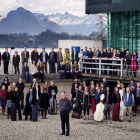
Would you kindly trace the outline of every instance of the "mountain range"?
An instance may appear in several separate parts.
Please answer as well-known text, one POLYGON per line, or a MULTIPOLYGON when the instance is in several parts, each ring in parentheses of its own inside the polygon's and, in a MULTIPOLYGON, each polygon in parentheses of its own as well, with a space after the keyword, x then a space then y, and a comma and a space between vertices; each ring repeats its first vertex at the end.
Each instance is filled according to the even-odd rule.
POLYGON ((50 15, 46 15, 38 13, 33 13, 21 7, 20 7, 15 10, 10 11, 6 16, 4 16, 0 15, 0 33, 23 33, 27 32, 31 35, 37 35, 44 31, 48 29, 58 33, 62 32, 66 32, 70 34, 75 34, 88 35, 92 33, 94 31, 98 33, 98 31, 97 24, 100 22, 98 18, 98 15, 88 15, 81 17, 76 16, 66 12, 64 14, 58 13, 50 15))

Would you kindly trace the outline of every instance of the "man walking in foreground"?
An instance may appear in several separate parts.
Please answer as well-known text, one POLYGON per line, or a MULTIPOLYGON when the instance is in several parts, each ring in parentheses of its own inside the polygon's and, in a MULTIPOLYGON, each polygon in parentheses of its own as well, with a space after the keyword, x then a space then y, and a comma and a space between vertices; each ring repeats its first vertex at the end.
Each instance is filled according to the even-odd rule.
POLYGON ((62 133, 59 135, 65 135, 65 123, 67 127, 66 137, 67 136, 69 136, 69 131, 70 133, 69 126, 69 111, 71 111, 71 103, 69 99, 65 97, 65 93, 64 90, 61 94, 62 99, 60 101, 60 111, 61 109, 60 114, 61 121, 62 133))

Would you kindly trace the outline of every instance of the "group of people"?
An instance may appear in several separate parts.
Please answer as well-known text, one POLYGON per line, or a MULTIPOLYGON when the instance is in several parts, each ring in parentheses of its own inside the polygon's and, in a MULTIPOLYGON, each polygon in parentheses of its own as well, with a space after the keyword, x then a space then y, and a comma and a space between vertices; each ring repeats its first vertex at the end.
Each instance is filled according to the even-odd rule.
POLYGON ((0 104, 2 107, 2 115, 5 115, 5 109, 7 106, 7 119, 8 117, 8 120, 11 115, 11 108, 12 104, 15 104, 19 116, 19 120, 22 120, 22 117, 21 110, 23 110, 23 115, 25 115, 25 120, 29 119, 28 118, 29 115, 31 121, 32 119, 31 107, 34 105, 40 106, 42 108, 46 109, 41 112, 42 116, 42 118, 46 118, 47 112, 47 110, 49 106, 49 100, 52 96, 53 95, 56 99, 56 95, 58 91, 57 86, 54 85, 54 81, 51 81, 50 86, 46 81, 43 87, 43 93, 41 93, 41 88, 39 83, 38 83, 36 78, 33 79, 33 83, 31 83, 31 87, 30 87, 28 92, 26 95, 26 104, 24 108, 24 91, 25 85, 20 76, 19 81, 20 82, 15 83, 14 81, 12 85, 13 86, 11 86, 7 77, 5 77, 3 82, 1 83, 0 98, 0 104))
POLYGON ((129 85, 125 87, 123 83, 122 84, 120 80, 118 80, 114 89, 114 91, 112 91, 111 92, 110 87, 107 83, 106 78, 103 78, 103 81, 100 83, 97 82, 96 85, 94 81, 91 81, 89 85, 87 84, 85 80, 83 80, 83 84, 81 85, 75 78, 75 81, 72 86, 71 91, 72 96, 71 101, 74 105, 74 101, 77 100, 78 104, 78 109, 77 111, 84 120, 87 119, 88 121, 89 117, 89 110, 91 107, 92 111, 92 115, 95 113, 97 104, 101 102, 106 106, 105 107, 104 114, 105 115, 105 119, 113 119, 113 114, 114 113, 115 109, 115 105, 118 104, 119 108, 118 113, 118 117, 119 117, 119 113, 121 108, 120 103, 123 102, 123 111, 122 118, 119 118, 117 119, 121 121, 121 122, 124 121, 125 117, 129 112, 129 122, 131 122, 132 110, 133 112, 133 116, 136 116, 137 112, 137 107, 140 106, 140 83, 135 84, 133 79, 130 80, 130 84, 129 85), (100 99, 100 98, 103 93, 105 96, 104 100, 102 101, 100 99), (111 105, 113 112, 111 113, 110 113, 111 105), (121 90, 123 94, 120 94, 121 90), (82 115, 82 111, 83 109, 83 113, 82 115), (112 116, 110 115, 111 114, 112 114, 112 116))
MULTIPOLYGON (((121 48, 121 52, 119 49, 111 48, 108 47, 104 49, 102 47, 98 48, 100 47, 93 48, 93 51, 91 48, 87 49, 87 47, 85 47, 85 50, 81 49, 81 50, 79 54, 79 58, 83 58, 81 57, 88 58, 106 58, 106 60, 102 60, 102 63, 106 63, 106 65, 104 64, 102 64, 102 66, 104 69, 102 72, 103 75, 116 75, 120 73, 117 70, 118 69, 120 69, 120 65, 114 65, 115 64, 121 64, 121 61, 113 61, 113 57, 115 59, 121 59, 123 60, 124 68, 125 70, 126 68, 126 72, 125 76, 132 76, 136 77, 138 68, 138 60, 140 60, 140 53, 138 56, 136 51, 133 52, 133 54, 130 54, 130 51, 125 49, 124 47, 121 48), (110 71, 112 70, 106 71, 108 70, 104 70, 108 68, 109 69, 116 69, 116 72, 115 70, 110 71), (112 63, 113 65, 109 65, 112 63)), ((94 64, 83 64, 83 67, 87 67, 87 73, 90 73, 90 69, 88 68, 99 68, 99 64, 95 64, 100 62, 97 60, 99 59, 95 60, 86 59, 82 61, 93 63, 94 64)), ((98 73, 98 70, 97 70, 92 69, 91 72, 95 74, 96 73, 98 73)), ((85 72, 85 70, 82 71, 85 72)))

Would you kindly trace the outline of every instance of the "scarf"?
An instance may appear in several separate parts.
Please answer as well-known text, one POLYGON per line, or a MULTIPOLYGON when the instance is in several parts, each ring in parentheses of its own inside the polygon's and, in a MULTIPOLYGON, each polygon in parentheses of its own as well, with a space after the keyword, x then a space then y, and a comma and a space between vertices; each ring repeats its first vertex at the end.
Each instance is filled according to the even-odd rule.
POLYGON ((30 92, 29 100, 29 104, 31 104, 32 100, 32 92, 30 92))

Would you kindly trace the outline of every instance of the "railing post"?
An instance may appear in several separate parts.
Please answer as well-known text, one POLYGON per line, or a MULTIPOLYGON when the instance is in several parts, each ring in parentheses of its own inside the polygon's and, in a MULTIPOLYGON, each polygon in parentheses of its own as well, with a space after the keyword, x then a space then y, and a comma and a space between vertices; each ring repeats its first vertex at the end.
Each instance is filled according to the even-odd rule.
POLYGON ((99 77, 101 77, 101 59, 99 59, 99 77))
POLYGON ((13 74, 13 59, 11 60, 12 62, 12 76, 13 74))
POLYGON ((120 77, 122 78, 123 74, 123 60, 121 58, 121 73, 120 77))

